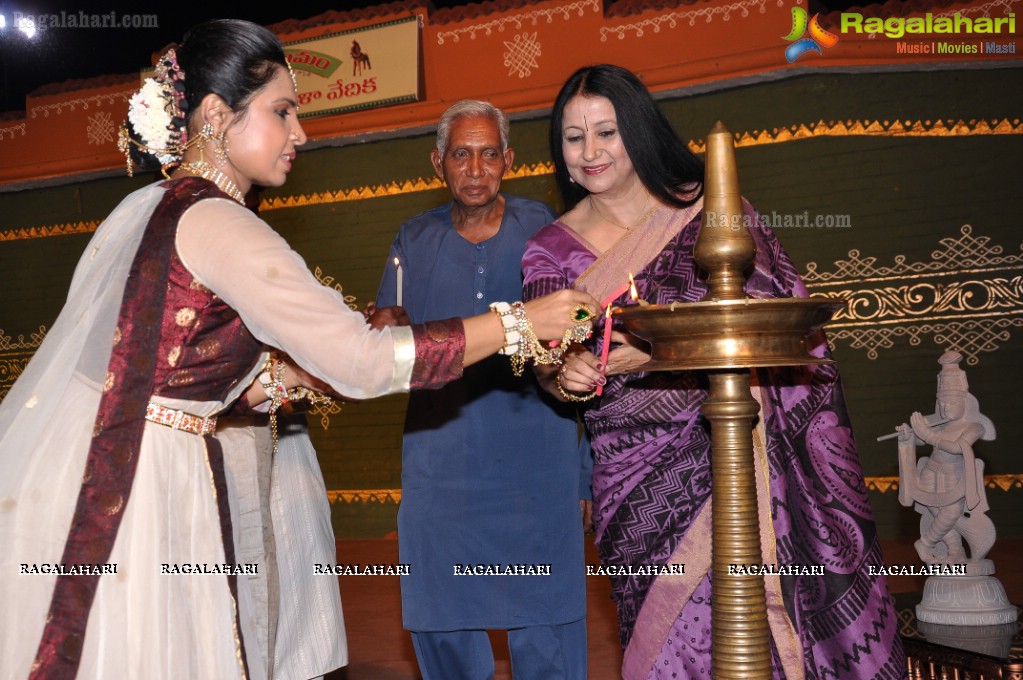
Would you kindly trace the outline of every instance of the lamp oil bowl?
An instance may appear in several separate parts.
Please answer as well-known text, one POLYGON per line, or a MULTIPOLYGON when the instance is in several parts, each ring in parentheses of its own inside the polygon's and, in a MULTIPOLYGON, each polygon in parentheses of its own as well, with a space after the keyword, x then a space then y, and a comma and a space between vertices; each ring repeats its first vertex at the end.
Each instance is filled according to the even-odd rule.
POLYGON ((719 121, 708 135, 704 195, 704 218, 694 251, 695 262, 707 273, 708 292, 700 302, 629 306, 614 311, 630 332, 651 342, 651 360, 639 370, 704 370, 708 379, 708 397, 700 408, 711 428, 712 496, 712 676, 717 680, 767 680, 772 677, 772 651, 763 576, 729 573, 729 565, 758 563, 762 557, 752 423, 760 408, 750 391, 751 368, 822 363, 807 351, 806 337, 822 327, 845 303, 826 298, 750 299, 744 294, 745 274, 755 255, 755 244, 747 228, 713 228, 717 224, 742 224, 743 213, 732 136, 719 121))
POLYGON ((744 293, 745 275, 755 256, 755 244, 743 219, 742 201, 732 136, 719 121, 708 134, 704 194, 704 219, 694 250, 695 260, 707 274, 708 291, 701 301, 666 305, 631 306, 614 310, 631 333, 652 343, 652 360, 638 370, 733 369, 823 363, 829 361, 809 355, 805 338, 822 327, 846 303, 829 298, 750 299, 744 293), (736 228, 721 228, 710 225, 740 225, 736 228))
POLYGON ((651 343, 651 360, 637 370, 689 370, 803 365, 830 362, 809 354, 806 338, 827 323, 834 314, 845 307, 845 303, 828 298, 812 298, 718 300, 666 305, 630 306, 614 309, 613 315, 623 321, 629 332, 651 343))

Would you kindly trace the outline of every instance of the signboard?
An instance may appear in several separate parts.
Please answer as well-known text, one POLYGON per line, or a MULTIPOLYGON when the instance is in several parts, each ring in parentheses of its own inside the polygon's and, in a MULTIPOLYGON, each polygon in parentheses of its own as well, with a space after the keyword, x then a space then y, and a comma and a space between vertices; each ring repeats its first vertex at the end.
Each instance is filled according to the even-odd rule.
POLYGON ((319 116, 419 100, 419 48, 420 29, 418 16, 405 19, 286 44, 285 53, 298 81, 299 117, 319 116))

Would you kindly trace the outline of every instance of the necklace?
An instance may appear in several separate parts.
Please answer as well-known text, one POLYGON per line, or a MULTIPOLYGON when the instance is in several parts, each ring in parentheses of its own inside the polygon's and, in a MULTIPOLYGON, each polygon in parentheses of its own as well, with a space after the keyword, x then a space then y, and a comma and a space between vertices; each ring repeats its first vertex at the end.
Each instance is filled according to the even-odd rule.
POLYGON ((223 192, 241 204, 245 205, 244 195, 238 188, 234 182, 221 171, 203 160, 191 161, 182 164, 181 167, 185 170, 212 182, 223 192))
POLYGON ((629 232, 634 228, 646 222, 646 221, 658 207, 656 201, 653 207, 648 207, 650 203, 650 196, 647 197, 643 214, 630 225, 626 226, 605 215, 597 206, 591 195, 587 197, 591 208, 602 220, 627 232, 629 232))

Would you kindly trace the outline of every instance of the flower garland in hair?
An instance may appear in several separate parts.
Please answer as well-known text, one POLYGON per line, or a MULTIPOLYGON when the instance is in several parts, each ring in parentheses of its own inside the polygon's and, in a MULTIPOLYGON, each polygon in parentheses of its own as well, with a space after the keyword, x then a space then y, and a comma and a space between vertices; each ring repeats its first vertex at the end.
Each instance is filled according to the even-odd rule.
POLYGON ((145 80, 141 89, 130 98, 129 103, 128 120, 143 142, 162 164, 171 164, 175 159, 170 150, 172 113, 168 111, 168 98, 165 85, 151 78, 145 80))
POLYGON ((167 166, 178 164, 184 152, 189 147, 185 122, 188 108, 184 92, 185 75, 177 63, 175 49, 170 49, 159 58, 155 67, 156 77, 145 79, 141 88, 130 98, 127 119, 139 139, 132 138, 127 125, 122 125, 118 140, 118 147, 126 156, 129 177, 133 170, 130 155, 130 145, 155 156, 161 162, 165 175, 167 166))

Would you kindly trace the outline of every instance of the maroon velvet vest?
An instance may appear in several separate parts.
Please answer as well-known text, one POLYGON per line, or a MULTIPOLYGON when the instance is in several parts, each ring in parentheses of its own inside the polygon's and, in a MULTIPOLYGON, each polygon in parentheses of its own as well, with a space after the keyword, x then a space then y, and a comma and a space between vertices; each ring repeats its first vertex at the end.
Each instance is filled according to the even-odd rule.
MULTIPOLYGON (((189 274, 176 254, 175 239, 178 222, 187 208, 203 198, 228 198, 210 182, 196 177, 164 183, 167 191, 150 218, 132 264, 122 300, 110 362, 75 512, 61 560, 63 564, 103 564, 109 559, 133 485, 149 398, 153 395, 202 401, 222 400, 258 359, 261 347, 244 326, 237 313, 189 274)), ((89 615, 100 576, 58 576, 48 617, 30 678, 72 678, 77 674, 89 615)), ((226 562, 235 562, 222 457, 216 438, 204 437, 216 487, 226 562)), ((233 597, 237 597, 234 577, 228 581, 233 597)))

